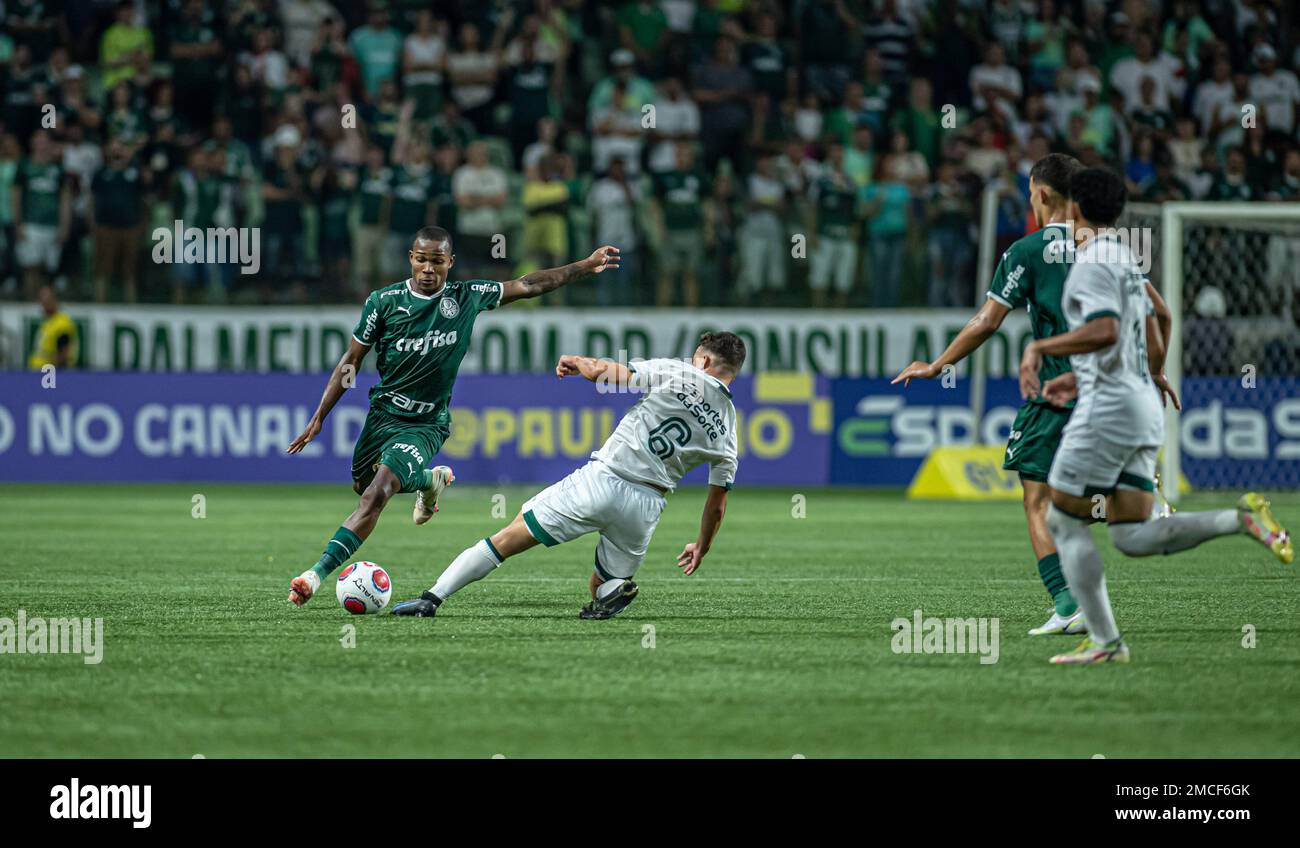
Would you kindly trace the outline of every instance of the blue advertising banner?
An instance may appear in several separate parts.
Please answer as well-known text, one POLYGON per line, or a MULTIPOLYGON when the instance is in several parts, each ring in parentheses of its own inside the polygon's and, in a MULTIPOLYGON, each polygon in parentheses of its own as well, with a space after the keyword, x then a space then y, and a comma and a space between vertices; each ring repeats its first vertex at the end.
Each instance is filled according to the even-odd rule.
POLYGON ((1020 403, 1018 383, 1010 379, 988 379, 986 386, 986 411, 977 434, 970 406, 969 381, 959 379, 949 388, 934 380, 915 380, 906 389, 885 379, 839 379, 832 381, 832 399, 835 412, 835 429, 832 453, 831 482, 860 485, 907 486, 925 458, 934 447, 1005 443, 1020 403))
MULTIPOLYGON (((835 419, 830 479, 833 484, 907 486, 932 447, 1005 443, 1021 401, 1016 379, 988 379, 985 412, 976 434, 969 405, 969 381, 959 380, 949 389, 937 381, 914 381, 905 391, 883 379, 835 379, 831 389, 835 419)), ((1183 410, 1180 421, 1183 474, 1193 488, 1295 488, 1300 486, 1300 379, 1291 377, 1258 379, 1189 377, 1182 380, 1183 410)))
MULTIPOLYGON (((45 389, 39 372, 0 372, 0 481, 253 481, 348 482, 352 447, 365 419, 369 377, 343 396, 318 439, 298 456, 283 453, 311 417, 326 380, 322 374, 58 373, 56 385, 45 389)), ((587 381, 534 375, 464 375, 457 380, 453 400, 453 431, 439 458, 467 482, 555 482, 581 464, 602 443, 638 395, 603 393, 587 381)), ((732 386, 738 414, 741 462, 736 484, 826 484, 830 465, 830 413, 826 378, 800 378, 795 392, 764 378, 741 377, 732 386)), ((687 477, 686 483, 706 483, 708 469, 700 468, 687 477)))

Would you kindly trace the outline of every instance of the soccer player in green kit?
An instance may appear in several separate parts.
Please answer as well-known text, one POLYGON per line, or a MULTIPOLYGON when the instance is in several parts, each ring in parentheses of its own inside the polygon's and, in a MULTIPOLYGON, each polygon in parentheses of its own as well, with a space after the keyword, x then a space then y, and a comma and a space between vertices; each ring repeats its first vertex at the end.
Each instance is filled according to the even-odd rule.
MULTIPOLYGON (((1073 239, 1068 225, 1070 177, 1083 167, 1075 158, 1062 154, 1051 154, 1036 162, 1029 175, 1030 204, 1040 229, 1014 242, 1000 259, 985 303, 936 361, 912 363, 891 382, 907 384, 912 378, 938 378, 945 366, 957 364, 992 336, 1012 309, 1027 307, 1035 340, 1069 331, 1060 306, 1064 283, 1071 266, 1073 239)), ((1086 624, 1061 570, 1059 557, 1046 523, 1050 497, 1046 479, 1073 403, 1060 408, 1039 397, 1024 402, 1012 426, 1003 468, 1019 472, 1024 494, 1024 508, 1039 575, 1053 600, 1054 610, 1046 623, 1029 631, 1030 635, 1086 633, 1086 624)), ((1045 382, 1070 370, 1068 357, 1044 356, 1040 377, 1045 382)), ((1158 309, 1164 305, 1156 296, 1158 309)))
POLYGON ((414 522, 423 525, 437 509, 437 497, 454 478, 448 466, 426 467, 450 433, 449 401, 456 374, 469 346, 472 328, 479 313, 520 299, 537 297, 583 277, 619 267, 619 249, 602 245, 586 259, 557 268, 536 271, 506 282, 483 280, 449 282, 447 276, 454 264, 451 235, 440 227, 425 227, 416 234, 409 252, 411 278, 372 292, 366 301, 348 349, 333 370, 316 411, 306 428, 286 450, 297 454, 319 434, 328 415, 356 375, 367 352, 376 346, 380 381, 369 390, 370 409, 354 450, 352 467, 353 487, 360 497, 358 506, 329 541, 318 563, 291 581, 288 599, 300 607, 311 598, 325 577, 352 557, 372 531, 387 502, 398 492, 415 493, 414 522))

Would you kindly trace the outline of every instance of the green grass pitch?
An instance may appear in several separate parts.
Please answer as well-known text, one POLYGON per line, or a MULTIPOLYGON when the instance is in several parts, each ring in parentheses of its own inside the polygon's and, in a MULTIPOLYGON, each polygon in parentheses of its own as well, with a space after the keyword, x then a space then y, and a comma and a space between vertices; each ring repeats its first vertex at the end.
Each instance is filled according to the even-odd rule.
MULTIPOLYGON (((310 564, 356 501, 347 486, 118 485, 0 486, 0 536, 6 549, 0 615, 103 617, 105 650, 102 664, 90 667, 77 655, 0 655, 0 756, 7 757, 524 757, 873 756, 1300 757, 1300 579, 1245 537, 1215 542, 1176 557, 1126 560, 1099 534, 1118 617, 1134 652, 1132 666, 1051 668, 1047 656, 1073 645, 1073 637, 1029 638, 1024 632, 1044 619, 1048 600, 1037 578, 1018 504, 909 503, 898 492, 737 488, 717 546, 694 578, 676 572, 674 556, 695 534, 703 493, 689 488, 673 496, 638 579, 642 595, 621 617, 605 622, 580 621, 595 538, 526 553, 457 595, 433 621, 348 616, 337 606, 331 584, 302 611, 286 603, 287 581, 310 564), (976 655, 894 654, 890 622, 921 608, 926 616, 998 617, 1000 661, 981 666, 976 655), (206 518, 191 517, 195 493, 206 497, 206 518), (791 516, 795 493, 806 496, 806 518, 791 516), (1243 625, 1257 627, 1257 646, 1243 647, 1243 625), (344 625, 355 625, 355 648, 342 647, 344 625)), ((503 493, 510 518, 534 488, 473 486, 460 483, 445 494, 441 512, 424 528, 411 525, 409 495, 397 498, 359 555, 389 568, 398 600, 418 594, 460 550, 506 523, 493 515, 493 494, 503 493)), ((1300 496, 1273 497, 1280 519, 1300 526, 1300 496)), ((1230 504, 1232 495, 1202 494, 1183 508, 1230 504)))

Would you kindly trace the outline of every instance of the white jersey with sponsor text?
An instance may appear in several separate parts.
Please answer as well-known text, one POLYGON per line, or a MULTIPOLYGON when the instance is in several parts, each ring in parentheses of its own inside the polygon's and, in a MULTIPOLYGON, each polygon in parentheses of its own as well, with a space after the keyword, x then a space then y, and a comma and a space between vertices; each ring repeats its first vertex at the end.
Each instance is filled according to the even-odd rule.
POLYGON ((1079 248, 1064 287, 1062 311, 1072 332, 1097 317, 1110 316, 1118 319, 1119 337, 1113 345, 1090 353, 1070 355, 1071 367, 1076 374, 1079 395, 1065 432, 1088 431, 1114 443, 1139 446, 1158 445, 1163 442, 1163 414, 1157 389, 1151 379, 1147 357, 1146 318, 1154 309, 1145 287, 1146 280, 1128 246, 1111 233, 1101 233, 1079 248))
POLYGON ((736 413, 728 386, 688 363, 670 358, 632 361, 631 388, 645 395, 627 412, 604 445, 591 456, 625 479, 672 491, 688 472, 702 464, 710 464, 709 484, 731 488, 737 467, 736 413))

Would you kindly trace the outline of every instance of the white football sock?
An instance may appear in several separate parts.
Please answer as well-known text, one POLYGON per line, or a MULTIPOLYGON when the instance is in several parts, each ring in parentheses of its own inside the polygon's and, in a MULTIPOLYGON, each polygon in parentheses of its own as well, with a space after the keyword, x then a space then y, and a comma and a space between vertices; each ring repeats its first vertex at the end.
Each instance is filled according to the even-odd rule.
POLYGON ((498 559, 486 538, 461 553, 444 571, 430 591, 444 601, 452 594, 469 584, 485 577, 501 564, 502 560, 498 559))
POLYGON ((1047 519, 1048 527, 1058 551, 1061 567, 1069 588, 1084 614, 1089 633, 1094 642, 1106 645, 1120 636, 1109 599, 1104 574, 1103 562, 1087 524, 1052 505, 1049 509, 1047 519))
POLYGON ((1137 557, 1158 554, 1165 555, 1194 547, 1207 540, 1240 532, 1237 509, 1223 509, 1210 511, 1174 514, 1164 518, 1138 523, 1114 524, 1110 526, 1110 534, 1116 548, 1127 555, 1137 557))
POLYGON ((597 598, 603 600, 609 597, 619 589, 628 580, 621 578, 616 578, 603 582, 597 589, 597 598))

